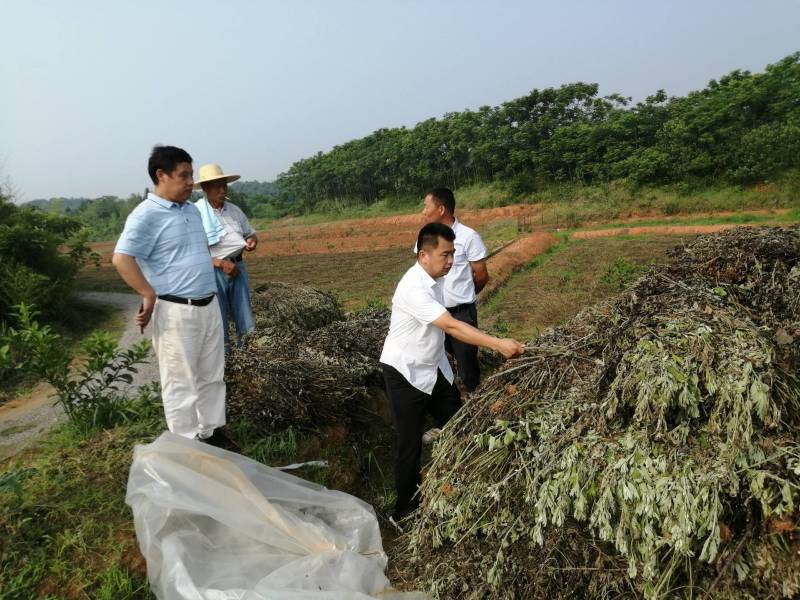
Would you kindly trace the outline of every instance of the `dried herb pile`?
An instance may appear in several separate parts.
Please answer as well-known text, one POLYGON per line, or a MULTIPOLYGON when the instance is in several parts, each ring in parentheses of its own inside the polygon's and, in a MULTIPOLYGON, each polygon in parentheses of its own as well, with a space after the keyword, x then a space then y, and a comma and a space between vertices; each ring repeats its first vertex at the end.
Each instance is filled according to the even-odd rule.
POLYGON ((370 417, 365 413, 368 396, 383 385, 378 360, 388 328, 389 314, 387 310, 370 310, 348 316, 344 314, 334 296, 307 286, 282 283, 266 283, 254 289, 253 302, 256 330, 248 336, 242 348, 233 350, 226 361, 227 407, 230 420, 246 420, 269 431, 287 427, 310 428, 370 417))
POLYGON ((417 589, 429 590, 438 598, 588 598, 787 598, 800 596, 800 538, 797 533, 800 496, 800 390, 796 377, 800 363, 800 231, 796 228, 741 228, 703 237, 673 251, 674 263, 652 268, 619 297, 586 310, 571 321, 538 337, 524 357, 510 361, 483 383, 476 397, 458 413, 436 445, 422 488, 423 505, 410 533, 404 537, 400 570, 417 589))

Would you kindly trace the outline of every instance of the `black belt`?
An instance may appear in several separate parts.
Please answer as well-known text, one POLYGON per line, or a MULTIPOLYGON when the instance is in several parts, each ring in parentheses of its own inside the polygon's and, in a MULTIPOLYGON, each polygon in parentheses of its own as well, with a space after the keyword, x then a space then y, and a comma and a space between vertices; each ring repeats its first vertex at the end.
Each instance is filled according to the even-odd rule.
POLYGON ((229 260, 236 262, 241 262, 243 259, 243 254, 241 251, 240 253, 233 257, 230 257, 229 260))
POLYGON ((158 299, 170 302, 182 304, 186 304, 194 306, 206 306, 214 299, 215 295, 213 294, 205 298, 199 299, 192 299, 179 297, 171 295, 162 295, 158 296, 158 299))
POLYGON ((471 307, 475 305, 475 301, 470 303, 465 303, 450 307, 446 307, 448 311, 457 311, 470 308, 471 307))

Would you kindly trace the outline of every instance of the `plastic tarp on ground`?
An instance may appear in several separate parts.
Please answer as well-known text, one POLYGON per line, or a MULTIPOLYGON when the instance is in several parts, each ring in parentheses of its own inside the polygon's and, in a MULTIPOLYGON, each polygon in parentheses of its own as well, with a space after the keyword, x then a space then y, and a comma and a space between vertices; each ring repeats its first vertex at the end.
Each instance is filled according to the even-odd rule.
POLYGON ((366 600, 374 598, 412 600, 425 599, 424 594, 392 592, 384 572, 387 562, 374 509, 368 504, 343 492, 330 490, 233 453, 167 432, 151 444, 136 446, 125 499, 133 511, 138 542, 146 563, 151 586, 160 600, 366 600))

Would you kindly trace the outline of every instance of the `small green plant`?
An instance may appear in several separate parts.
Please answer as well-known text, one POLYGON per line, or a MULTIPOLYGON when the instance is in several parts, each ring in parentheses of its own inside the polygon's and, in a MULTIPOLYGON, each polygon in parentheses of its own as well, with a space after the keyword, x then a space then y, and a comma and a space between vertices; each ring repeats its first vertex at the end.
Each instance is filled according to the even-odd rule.
POLYGON ((115 566, 113 566, 100 573, 98 580, 99 586, 92 596, 98 600, 115 600, 130 599, 140 597, 147 592, 147 583, 140 580, 132 578, 130 572, 126 569, 115 566))
POLYGON ((619 257, 608 267, 601 278, 601 282, 610 288, 615 291, 621 291, 630 283, 644 272, 648 268, 644 265, 638 265, 627 261, 626 259, 619 257))
POLYGON ((383 299, 373 297, 367 299, 363 310, 375 310, 388 309, 389 307, 383 299))
POLYGON ((18 502, 22 497, 23 491, 23 485, 26 479, 36 473, 36 469, 27 468, 25 469, 9 471, 0 474, 0 494, 9 494, 15 496, 18 502))
POLYGON ((290 427, 283 431, 266 434, 259 428, 246 421, 238 421, 230 426, 232 435, 239 443, 241 447, 241 453, 262 463, 272 465, 291 460, 296 456, 300 437, 295 429, 290 427))
POLYGON ((36 309, 23 304, 16 307, 18 327, 5 329, 0 348, 10 348, 0 353, 0 369, 9 367, 33 373, 41 377, 55 388, 55 398, 73 424, 87 431, 97 428, 109 427, 133 420, 140 415, 141 403, 127 397, 121 390, 122 385, 132 383, 137 364, 144 363, 150 347, 149 342, 145 340, 128 349, 120 349, 112 335, 106 332, 95 332, 79 348, 86 356, 81 361, 65 348, 64 340, 48 326, 39 324, 36 309), (73 370, 73 363, 82 363, 76 374, 73 370))
POLYGON ((492 327, 492 332, 498 336, 505 337, 510 335, 511 329, 509 324, 504 320, 498 319, 492 327))
POLYGON ((663 213, 666 215, 675 215, 680 213, 682 209, 681 203, 675 199, 666 202, 663 206, 663 213))

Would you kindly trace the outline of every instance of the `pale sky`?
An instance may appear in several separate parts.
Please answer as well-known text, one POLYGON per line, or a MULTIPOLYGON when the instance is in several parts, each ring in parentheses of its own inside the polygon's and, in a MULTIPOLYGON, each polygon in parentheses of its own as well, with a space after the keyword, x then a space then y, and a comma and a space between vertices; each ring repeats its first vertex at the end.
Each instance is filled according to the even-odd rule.
POLYGON ((0 0, 0 179, 11 180, 21 201, 50 196, 126 196, 149 185, 145 163, 155 142, 181 146, 193 156, 196 166, 213 161, 246 179, 271 180, 297 160, 384 127, 411 126, 432 116, 511 100, 532 90, 576 81, 597 82, 603 95, 617 91, 638 101, 662 87, 671 95, 682 95, 736 68, 758 71, 800 48, 800 0, 641 0, 556 2, 504 0, 283 0, 180 1, 0 0))

